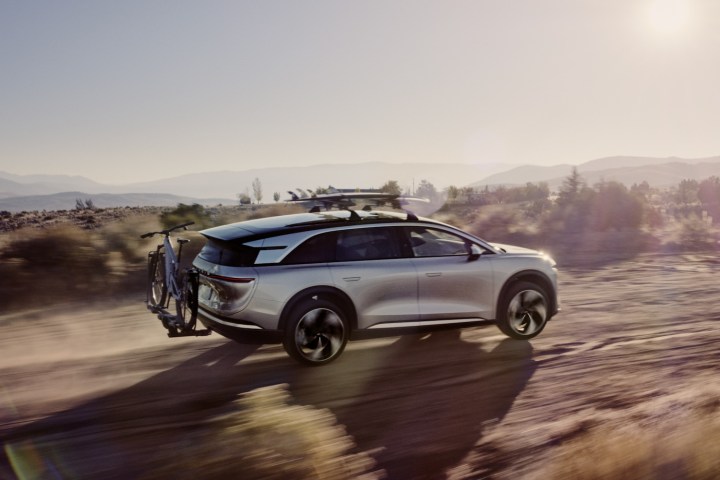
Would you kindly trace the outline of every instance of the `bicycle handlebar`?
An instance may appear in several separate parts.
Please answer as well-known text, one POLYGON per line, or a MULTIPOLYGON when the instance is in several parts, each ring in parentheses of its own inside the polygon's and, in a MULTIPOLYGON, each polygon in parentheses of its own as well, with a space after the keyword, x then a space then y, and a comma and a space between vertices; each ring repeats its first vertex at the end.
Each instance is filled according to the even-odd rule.
POLYGON ((173 231, 180 229, 185 229, 189 226, 195 223, 191 221, 186 223, 174 226, 162 231, 154 232, 149 232, 141 235, 140 238, 146 238, 151 237, 157 234, 164 235, 169 235, 173 231))

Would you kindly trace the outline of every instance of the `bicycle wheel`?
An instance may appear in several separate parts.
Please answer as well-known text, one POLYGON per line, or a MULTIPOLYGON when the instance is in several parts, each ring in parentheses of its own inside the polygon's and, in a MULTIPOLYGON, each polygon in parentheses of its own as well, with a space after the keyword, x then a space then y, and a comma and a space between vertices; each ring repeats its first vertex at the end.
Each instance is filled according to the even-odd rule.
POLYGON ((167 286, 165 281, 164 254, 160 252, 150 252, 148 259, 148 273, 147 298, 148 306, 156 308, 162 308, 166 305, 167 297, 167 286))
POLYGON ((198 282, 197 271, 189 270, 183 274, 180 284, 180 298, 176 300, 177 318, 179 325, 182 330, 190 330, 194 329, 196 323, 198 307, 198 282))

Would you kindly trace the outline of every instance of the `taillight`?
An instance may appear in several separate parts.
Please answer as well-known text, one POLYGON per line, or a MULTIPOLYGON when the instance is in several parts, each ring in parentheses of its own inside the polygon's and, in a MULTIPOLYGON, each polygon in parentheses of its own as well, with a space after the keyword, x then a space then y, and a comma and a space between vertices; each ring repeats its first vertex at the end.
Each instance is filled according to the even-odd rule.
POLYGON ((227 282, 232 283, 250 283, 254 281, 254 278, 245 278, 231 277, 219 275, 207 274, 206 276, 209 278, 227 282))

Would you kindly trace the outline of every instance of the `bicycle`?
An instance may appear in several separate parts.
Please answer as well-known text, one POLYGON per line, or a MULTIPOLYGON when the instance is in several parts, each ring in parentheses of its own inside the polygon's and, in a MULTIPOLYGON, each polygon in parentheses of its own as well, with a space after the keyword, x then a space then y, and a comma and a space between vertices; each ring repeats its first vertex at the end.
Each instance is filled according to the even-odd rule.
POLYGON ((177 238, 178 248, 177 255, 170 240, 170 234, 175 230, 186 229, 195 222, 188 222, 160 231, 141 234, 141 238, 150 238, 156 235, 163 235, 163 242, 157 246, 155 250, 148 253, 148 274, 146 296, 146 305, 151 312, 157 314, 163 325, 168 331, 168 337, 193 336, 202 336, 211 334, 209 329, 197 330, 198 291, 199 287, 199 272, 193 268, 186 269, 181 271, 180 266, 183 246, 191 240, 181 238, 177 238), (175 302, 175 315, 169 311, 171 297, 175 302))

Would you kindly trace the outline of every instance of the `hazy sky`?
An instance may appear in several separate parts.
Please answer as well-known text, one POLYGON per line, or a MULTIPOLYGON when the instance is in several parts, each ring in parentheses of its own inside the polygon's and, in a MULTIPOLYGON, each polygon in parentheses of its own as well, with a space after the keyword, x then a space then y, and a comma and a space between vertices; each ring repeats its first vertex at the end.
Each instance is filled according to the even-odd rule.
POLYGON ((79 174, 108 183, 149 180, 200 171, 239 170, 260 167, 375 161, 402 162, 575 164, 604 156, 629 155, 700 157, 720 154, 720 0, 414 0, 94 1, 42 1, 0 0, 0 170, 18 174, 41 173, 79 174))

